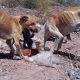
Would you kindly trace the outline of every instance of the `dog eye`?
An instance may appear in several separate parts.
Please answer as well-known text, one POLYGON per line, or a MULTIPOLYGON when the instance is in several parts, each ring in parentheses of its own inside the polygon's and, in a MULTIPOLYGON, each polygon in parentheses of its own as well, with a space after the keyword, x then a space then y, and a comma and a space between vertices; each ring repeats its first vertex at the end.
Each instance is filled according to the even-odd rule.
POLYGON ((31 25, 35 25, 35 23, 31 23, 31 25))

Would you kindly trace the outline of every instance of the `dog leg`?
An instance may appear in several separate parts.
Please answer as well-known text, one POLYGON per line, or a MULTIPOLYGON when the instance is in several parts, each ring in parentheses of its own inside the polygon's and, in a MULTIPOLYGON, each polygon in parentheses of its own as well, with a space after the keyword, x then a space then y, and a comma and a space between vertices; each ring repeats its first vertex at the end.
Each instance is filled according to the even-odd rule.
POLYGON ((53 36, 55 36, 54 48, 50 50, 52 51, 55 52, 53 51, 58 51, 61 47, 64 37, 59 31, 57 27, 55 25, 53 26, 50 25, 49 27, 49 31, 52 35, 53 33, 53 36))
POLYGON ((23 56, 21 49, 20 48, 19 40, 18 39, 14 39, 16 48, 16 53, 19 54, 21 58, 24 58, 24 54, 23 56))
POLYGON ((7 40, 6 41, 6 42, 10 49, 11 49, 10 54, 10 58, 13 59, 13 55, 15 54, 15 49, 13 47, 14 42, 10 41, 13 39, 9 39, 7 40))

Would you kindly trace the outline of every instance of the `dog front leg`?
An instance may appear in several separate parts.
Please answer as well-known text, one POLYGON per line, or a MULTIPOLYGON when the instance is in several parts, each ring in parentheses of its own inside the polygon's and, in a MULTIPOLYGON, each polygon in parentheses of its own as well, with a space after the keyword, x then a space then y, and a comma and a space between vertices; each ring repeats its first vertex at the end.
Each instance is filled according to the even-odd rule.
POLYGON ((57 51, 61 48, 64 37, 62 35, 58 35, 58 37, 56 37, 54 44, 54 51, 57 51))
POLYGON ((53 28, 49 27, 49 30, 52 35, 53 33, 53 36, 55 36, 54 48, 51 49, 51 52, 58 51, 61 47, 64 37, 59 31, 57 27, 56 26, 53 28))
POLYGON ((24 55, 22 53, 19 42, 19 39, 16 39, 14 38, 16 50, 16 54, 20 55, 21 58, 24 58, 24 55))

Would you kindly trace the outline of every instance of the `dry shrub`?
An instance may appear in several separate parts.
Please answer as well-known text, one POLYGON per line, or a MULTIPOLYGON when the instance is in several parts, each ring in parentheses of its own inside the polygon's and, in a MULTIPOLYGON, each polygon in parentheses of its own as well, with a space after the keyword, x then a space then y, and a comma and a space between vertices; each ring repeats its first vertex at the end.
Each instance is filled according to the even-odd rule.
POLYGON ((48 5, 49 1, 47 0, 0 0, 0 2, 1 4, 6 6, 9 7, 15 7, 19 5, 32 9, 36 8, 37 10, 37 8, 40 9, 44 9, 48 8, 48 5))

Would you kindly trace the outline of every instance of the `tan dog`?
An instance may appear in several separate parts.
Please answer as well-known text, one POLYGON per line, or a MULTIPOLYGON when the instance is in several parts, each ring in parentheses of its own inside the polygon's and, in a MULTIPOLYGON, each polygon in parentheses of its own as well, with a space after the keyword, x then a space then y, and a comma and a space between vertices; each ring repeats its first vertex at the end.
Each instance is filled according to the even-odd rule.
POLYGON ((0 12, 0 38, 5 39, 6 39, 6 42, 9 46, 11 50, 11 56, 12 58, 14 53, 15 53, 19 54, 23 59, 24 57, 20 48, 19 41, 22 35, 22 29, 26 28, 24 27, 33 29, 37 28, 35 27, 36 25, 36 21, 35 17, 31 15, 21 16, 10 16, 1 11, 0 12), (13 44, 15 41, 16 50, 14 49, 13 44), (13 43, 12 41, 13 39, 13 43))
POLYGON ((37 34, 39 36, 37 37, 33 36, 36 38, 34 38, 36 42, 41 42, 38 44, 42 46, 43 44, 42 45, 40 44, 44 42, 44 46, 45 46, 46 40, 51 36, 55 36, 55 39, 56 37, 54 44, 54 48, 50 51, 54 51, 52 52, 57 51, 61 48, 61 47, 63 40, 64 36, 70 37, 71 36, 67 34, 69 34, 75 30, 76 30, 76 28, 80 27, 80 11, 79 10, 75 11, 65 11, 61 12, 51 13, 47 16, 47 20, 46 20, 44 29, 37 34))

